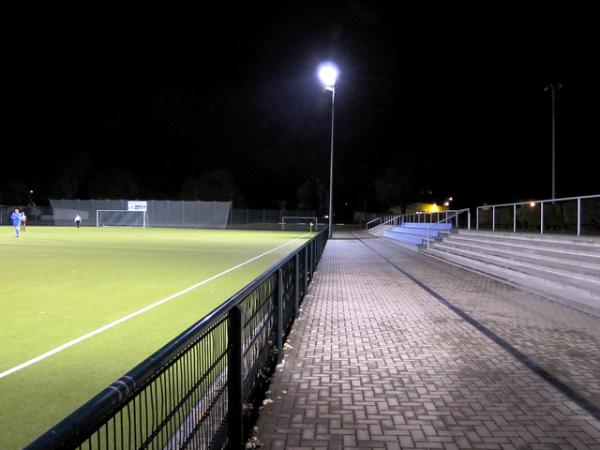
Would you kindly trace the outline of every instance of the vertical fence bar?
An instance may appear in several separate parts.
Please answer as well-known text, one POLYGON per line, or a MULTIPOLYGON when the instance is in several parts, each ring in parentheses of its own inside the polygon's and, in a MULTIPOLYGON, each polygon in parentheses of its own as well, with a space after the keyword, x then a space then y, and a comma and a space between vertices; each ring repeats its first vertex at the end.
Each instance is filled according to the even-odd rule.
POLYGON ((540 217, 540 233, 543 234, 544 232, 544 201, 540 202, 540 212, 541 210, 540 217))
POLYGON ((243 409, 242 388, 242 326, 242 313, 240 305, 236 305, 231 309, 229 317, 228 337, 229 341, 229 358, 227 386, 228 391, 228 450, 239 450, 243 444, 243 420, 242 413, 243 409))
POLYGON ((298 251, 295 256, 295 260, 294 287, 295 292, 294 299, 294 319, 298 316, 299 309, 299 305, 300 275, 300 266, 299 268, 300 260, 300 256, 298 251))
POLYGON ((580 236, 581 234, 581 199, 579 196, 577 199, 577 236, 580 236))
POLYGON ((495 206, 492 206, 492 231, 495 231, 495 206))
POLYGON ((283 286, 283 270, 278 268, 277 287, 277 298, 276 313, 277 311, 276 320, 277 321, 276 328, 276 336, 277 358, 277 362, 280 363, 283 357, 283 286))
POLYGON ((479 207, 477 207, 476 210, 476 229, 478 232, 479 228, 479 207))
POLYGON ((306 296, 308 285, 308 247, 307 245, 304 249, 304 295, 306 296))
POLYGON ((468 222, 468 230, 471 230, 471 217, 470 208, 467 212, 468 222))
POLYGON ((313 241, 311 243, 311 266, 312 264, 311 272, 313 275, 316 270, 316 243, 317 242, 313 241))
POLYGON ((516 232, 516 204, 513 204, 513 232, 516 232))

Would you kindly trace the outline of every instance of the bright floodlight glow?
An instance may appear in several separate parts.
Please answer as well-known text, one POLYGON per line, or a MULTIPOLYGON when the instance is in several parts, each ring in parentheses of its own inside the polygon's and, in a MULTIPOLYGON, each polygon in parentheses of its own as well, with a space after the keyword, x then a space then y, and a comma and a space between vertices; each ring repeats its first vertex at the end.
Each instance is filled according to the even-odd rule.
POLYGON ((536 203, 534 202, 530 202, 530 207, 535 207, 536 205, 536 203))
POLYGON ((339 72, 337 66, 334 64, 329 62, 321 65, 318 70, 318 75, 321 81, 325 87, 330 88, 334 88, 339 72))

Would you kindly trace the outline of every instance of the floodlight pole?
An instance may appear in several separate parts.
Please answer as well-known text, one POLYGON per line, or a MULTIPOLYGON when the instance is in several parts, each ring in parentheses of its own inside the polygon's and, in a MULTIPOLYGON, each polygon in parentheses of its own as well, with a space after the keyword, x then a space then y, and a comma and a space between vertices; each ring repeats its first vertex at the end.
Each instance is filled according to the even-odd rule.
POLYGON ((332 104, 331 127, 331 140, 330 163, 330 170, 329 203, 329 226, 328 237, 331 238, 333 229, 333 175, 334 153, 334 114, 335 86, 331 86, 326 89, 331 90, 332 94, 332 104))
POLYGON ((545 91, 551 90, 552 99, 552 194, 551 199, 554 200, 556 196, 555 194, 556 189, 555 176, 555 155, 556 133, 555 107, 556 97, 556 91, 562 89, 562 84, 553 82, 546 86, 544 90, 545 91))

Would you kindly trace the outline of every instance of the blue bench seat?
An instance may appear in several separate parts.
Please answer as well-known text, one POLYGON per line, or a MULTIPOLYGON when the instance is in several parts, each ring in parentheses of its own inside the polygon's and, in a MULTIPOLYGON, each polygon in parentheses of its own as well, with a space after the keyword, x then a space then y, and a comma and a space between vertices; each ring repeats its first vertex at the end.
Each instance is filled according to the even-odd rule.
POLYGON ((402 225, 391 228, 383 233, 384 237, 389 238, 416 246, 421 245, 428 237, 431 239, 436 239, 440 233, 449 233, 452 228, 452 224, 448 223, 414 223, 403 223, 402 225))

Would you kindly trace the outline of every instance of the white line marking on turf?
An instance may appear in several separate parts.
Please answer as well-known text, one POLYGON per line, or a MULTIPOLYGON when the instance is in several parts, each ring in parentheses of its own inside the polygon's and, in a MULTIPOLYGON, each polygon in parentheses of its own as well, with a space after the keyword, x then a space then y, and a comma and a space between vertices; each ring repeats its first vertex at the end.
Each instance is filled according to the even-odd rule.
POLYGON ((307 235, 305 234, 292 240, 288 241, 281 245, 248 260, 200 282, 156 302, 128 315, 114 321, 97 329, 64 344, 36 357, 3 372, 0 372, 0 379, 12 374, 45 359, 85 340, 101 333, 120 324, 144 313, 156 307, 168 302, 189 292, 224 275, 240 268, 302 238, 307 235))

